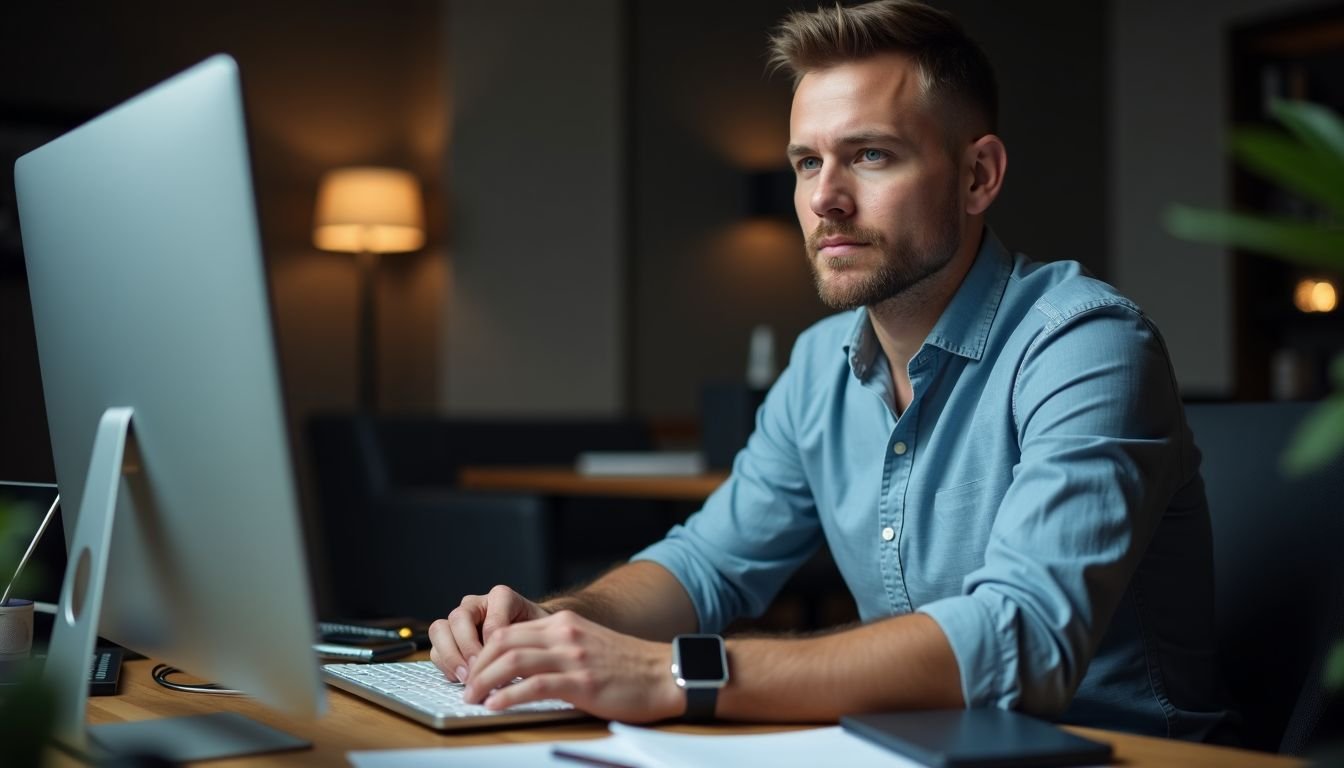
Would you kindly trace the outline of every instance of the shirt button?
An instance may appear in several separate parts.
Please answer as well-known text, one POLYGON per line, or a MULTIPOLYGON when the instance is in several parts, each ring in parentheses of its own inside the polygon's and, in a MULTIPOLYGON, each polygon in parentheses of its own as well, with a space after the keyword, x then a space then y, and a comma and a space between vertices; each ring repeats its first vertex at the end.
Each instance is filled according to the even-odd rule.
POLYGON ((892 541, 895 536, 895 530, 890 526, 882 528, 881 535, 884 541, 892 541))
POLYGON ((893 452, 897 455, 904 455, 907 450, 907 445, 903 442, 898 441, 894 444, 893 448, 893 452))

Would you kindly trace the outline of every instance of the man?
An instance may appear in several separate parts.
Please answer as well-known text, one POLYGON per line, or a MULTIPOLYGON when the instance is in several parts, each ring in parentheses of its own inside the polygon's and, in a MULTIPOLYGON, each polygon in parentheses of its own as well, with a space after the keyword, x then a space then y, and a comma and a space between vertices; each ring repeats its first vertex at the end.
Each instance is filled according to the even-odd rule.
POLYGON ((852 712, 912 708, 1003 707, 1090 725, 1202 739, 1223 717, 1214 692, 1210 531, 1198 464, 1163 341, 1139 308, 1068 261, 1043 266, 1008 253, 983 221, 1005 178, 1007 151, 995 133, 997 91, 989 63, 948 14, 909 0, 791 14, 772 37, 773 59, 796 77, 787 154, 797 173, 795 203, 821 298, 844 313, 820 322, 799 337, 788 368, 766 398, 755 431, 727 481, 684 526, 585 588, 537 605, 504 586, 470 597, 431 628, 432 658, 450 679, 465 681, 467 700, 498 708, 556 696, 600 717, 644 722, 707 711, 703 693, 691 700, 669 672, 673 635, 719 631, 738 615, 758 614, 824 536, 866 623, 816 637, 727 639, 729 682, 709 698, 708 711, 722 719, 821 722, 852 712))

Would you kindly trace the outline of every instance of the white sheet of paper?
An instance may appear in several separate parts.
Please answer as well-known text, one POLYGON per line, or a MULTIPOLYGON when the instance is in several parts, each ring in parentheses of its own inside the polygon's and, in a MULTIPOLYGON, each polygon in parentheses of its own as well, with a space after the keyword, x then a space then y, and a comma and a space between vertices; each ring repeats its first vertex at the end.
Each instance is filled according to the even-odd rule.
POLYGON ((349 752, 347 756, 354 768, 455 768, 462 765, 477 768, 520 768, 534 766, 577 768, 582 764, 553 754, 556 747, 584 756, 635 768, 741 768, 745 765, 760 765, 775 768, 812 768, 825 765, 843 765, 847 768, 920 768, 920 764, 852 735, 835 726, 787 732, 743 735, 691 734, 666 732, 611 722, 612 736, 602 739, 448 748, 412 749, 349 752))
POLYGON ((612 739, 596 741, 567 743, 565 750, 614 762, 624 762, 644 768, 698 768, 710 766, 741 767, 745 765, 759 765, 774 768, 813 768, 825 765, 843 765, 847 768, 921 768, 920 764, 846 732, 838 726, 775 733, 739 735, 705 735, 668 732, 611 722, 612 739))
POLYGON ((461 747, 364 751, 350 751, 346 757, 354 768, 455 768, 459 767, 484 768, 530 768, 534 766, 568 768, 578 768, 578 762, 553 756, 552 751, 555 746, 562 745, 566 748, 593 745, 594 754, 610 755, 613 761, 642 767, 642 756, 620 743, 619 737, 611 736, 604 739, 581 741, 547 742, 461 747))

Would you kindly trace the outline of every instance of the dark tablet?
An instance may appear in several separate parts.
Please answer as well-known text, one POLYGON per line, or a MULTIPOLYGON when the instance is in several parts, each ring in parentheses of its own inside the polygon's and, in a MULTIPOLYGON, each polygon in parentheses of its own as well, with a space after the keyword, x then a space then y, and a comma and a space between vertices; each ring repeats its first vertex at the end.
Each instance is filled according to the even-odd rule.
POLYGON ((841 725, 848 731, 929 766, 953 768, 1011 768, 1017 766, 1065 766, 1098 765, 1110 762, 1112 751, 1110 745, 1092 741, 1059 729, 1048 723, 1016 712, 994 709, 959 710, 864 714, 841 717, 841 725))

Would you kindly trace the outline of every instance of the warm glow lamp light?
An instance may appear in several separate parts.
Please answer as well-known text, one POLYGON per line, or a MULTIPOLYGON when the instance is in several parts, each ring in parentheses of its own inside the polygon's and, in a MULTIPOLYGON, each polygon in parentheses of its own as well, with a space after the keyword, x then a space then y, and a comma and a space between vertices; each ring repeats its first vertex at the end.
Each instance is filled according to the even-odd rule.
POLYGON ((321 250, 358 253, 361 272, 360 373, 359 405, 371 411, 376 405, 377 352, 374 323, 376 314, 376 274, 378 254, 415 251, 423 246, 425 237, 421 190, 417 179, 408 172, 391 168, 353 167, 333 170, 324 175, 319 185, 313 232, 314 244, 321 250))

